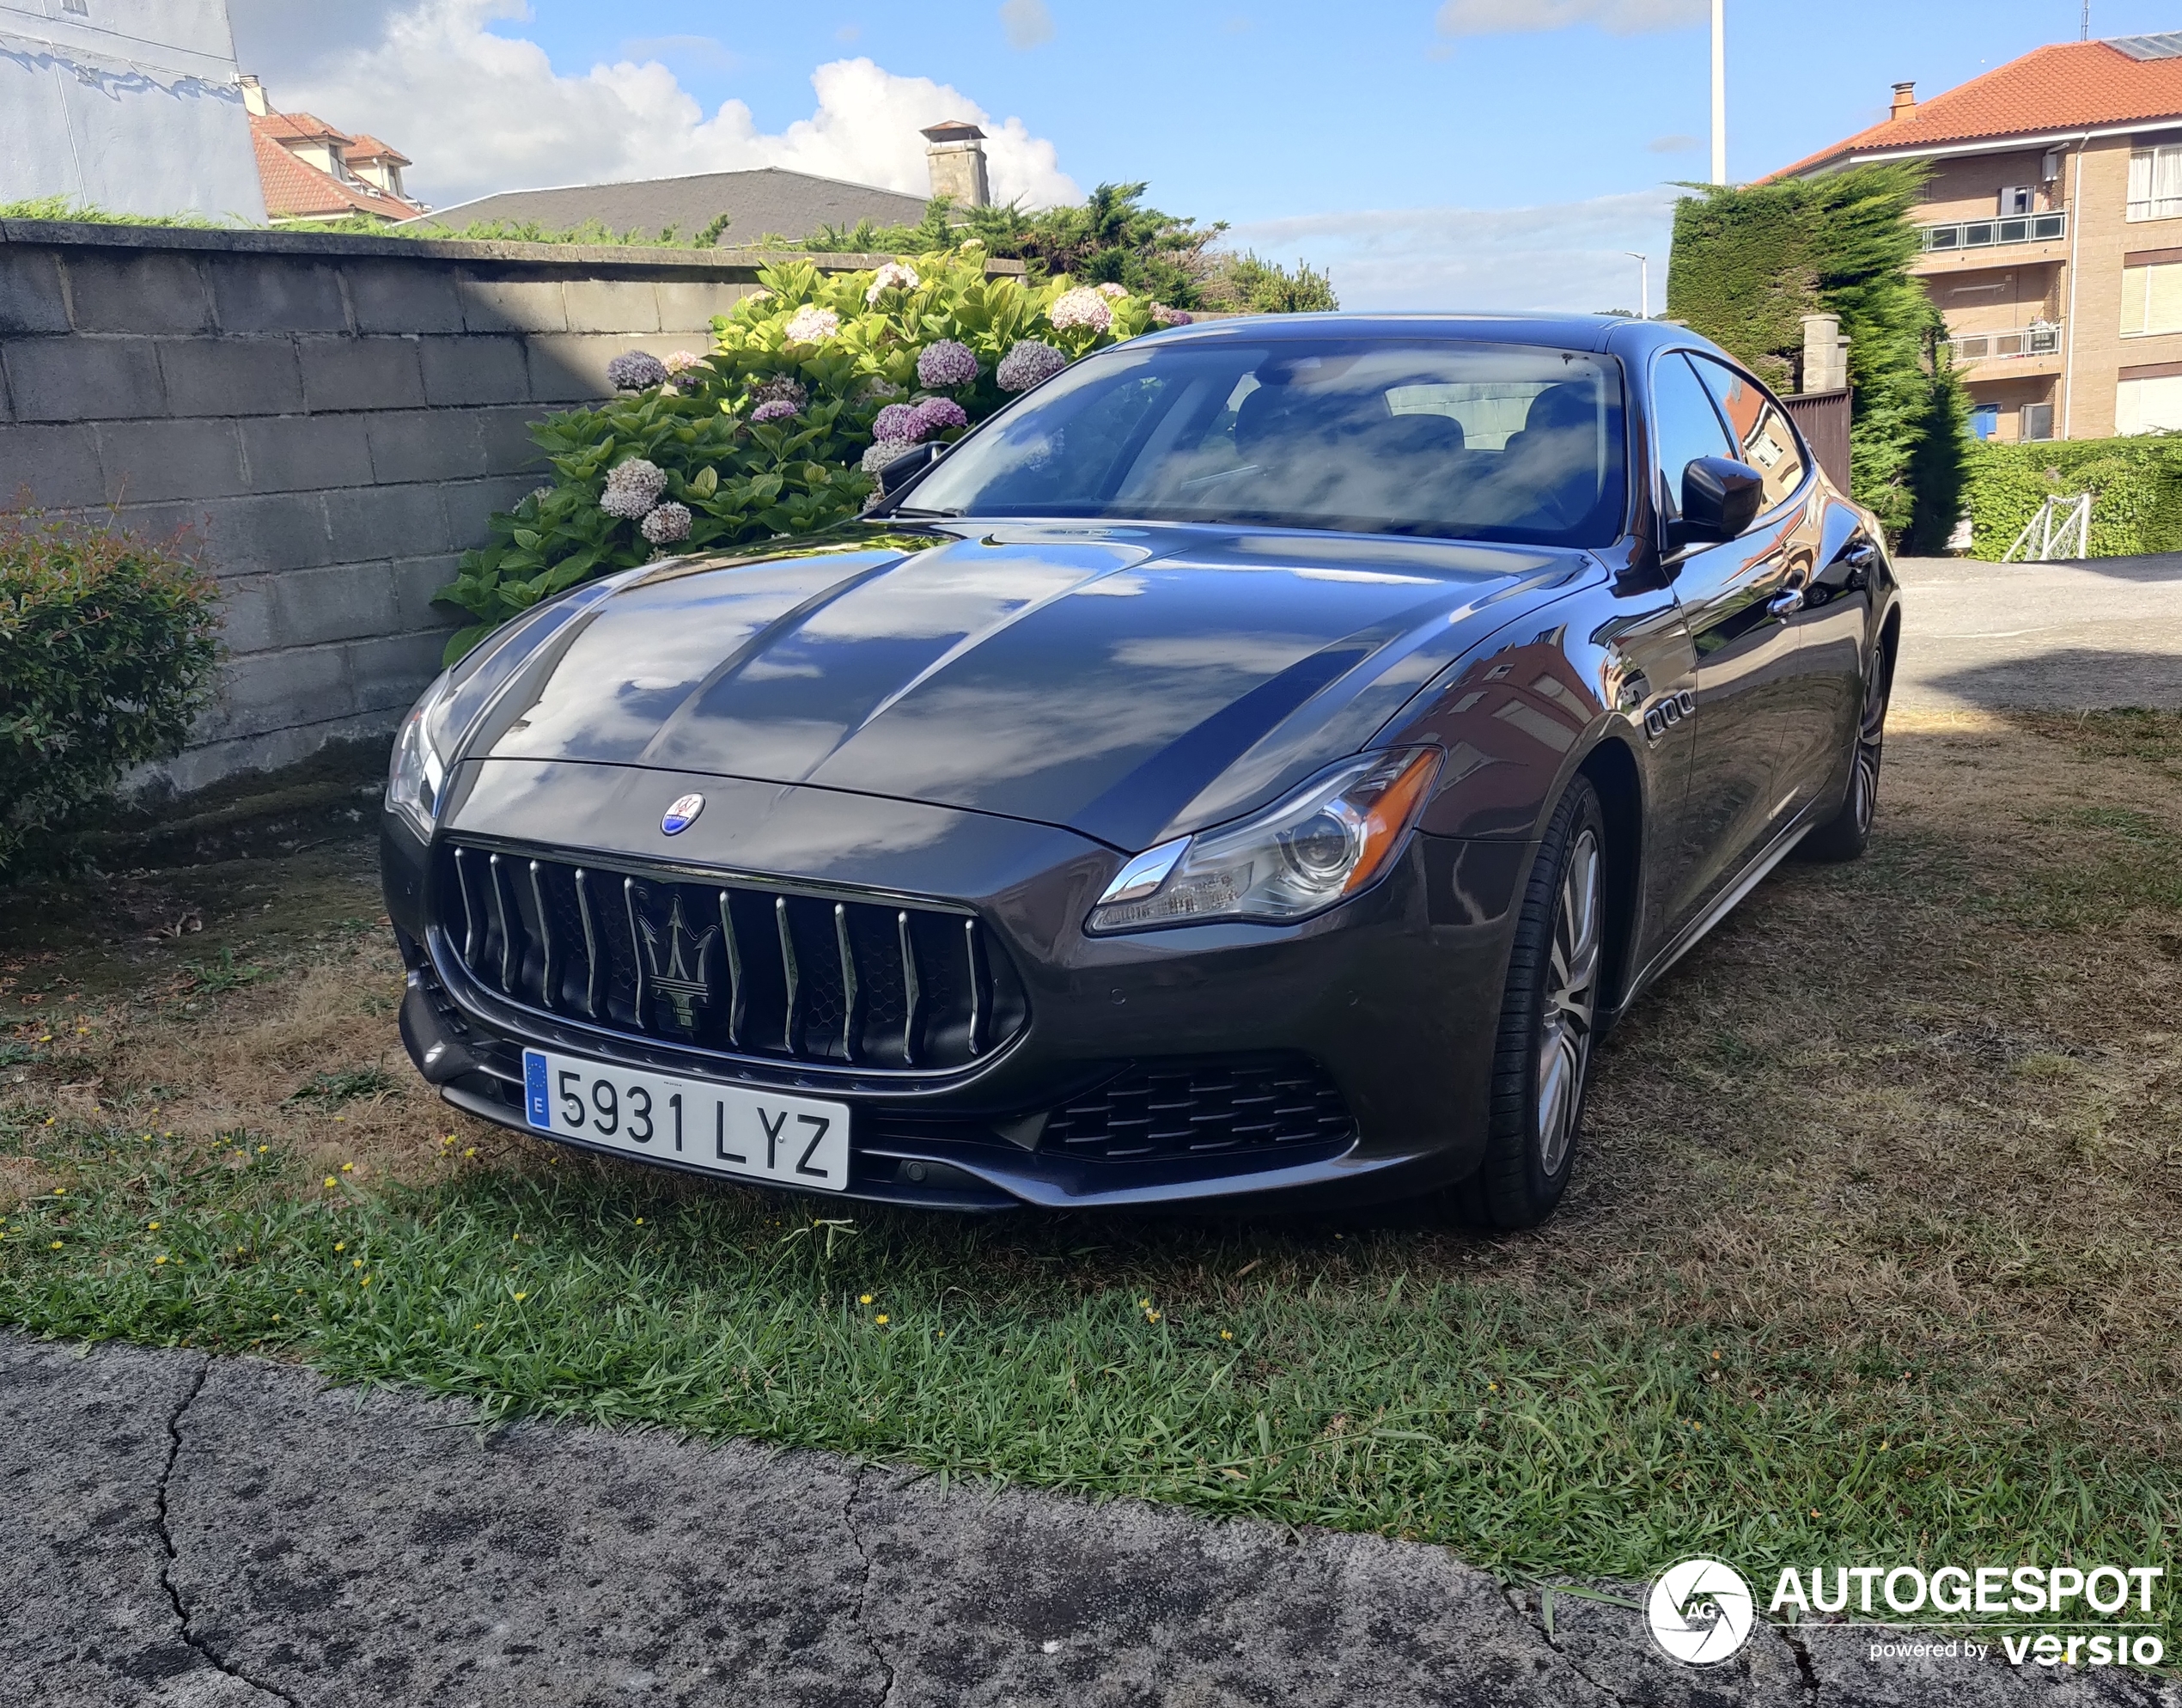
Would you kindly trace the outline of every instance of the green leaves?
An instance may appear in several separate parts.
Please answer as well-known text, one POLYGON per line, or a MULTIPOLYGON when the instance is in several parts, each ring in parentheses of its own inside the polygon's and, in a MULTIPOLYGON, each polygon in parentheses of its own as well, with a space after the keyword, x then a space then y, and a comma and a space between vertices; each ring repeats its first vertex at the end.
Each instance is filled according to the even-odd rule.
POLYGON ((642 535, 639 519, 612 515, 599 507, 611 471, 634 458, 652 463, 667 476, 663 498, 690 509, 692 526, 680 552, 730 547, 826 528, 856 515, 875 485, 860 465, 882 406, 917 395, 917 354, 940 338, 964 342, 979 362, 976 381, 948 393, 974 424, 1008 401, 993 378, 1000 359, 1020 338, 1045 337, 1076 356, 1148 328, 1150 302, 1126 296, 1113 301, 1111 332, 1053 329, 1046 311, 1070 280, 1027 286, 1021 278, 985 277, 983 251, 936 251, 910 258, 919 283, 868 300, 873 273, 826 274, 808 261, 783 260, 760 272, 760 290, 716 321, 716 342, 704 363, 662 387, 547 418, 530 430, 553 476, 552 485, 491 518, 489 543, 462 555, 456 576, 438 596, 478 619, 451 641, 448 656, 455 659, 497 624, 590 577, 644 564, 660 553, 642 535), (817 342, 789 342, 788 324, 807 308, 831 312, 837 330, 817 342), (761 422, 752 418, 765 400, 792 401, 795 412, 761 422))
POLYGON ((118 529, 30 511, 0 515, 0 874, 37 833, 56 831, 108 792, 131 766, 178 752, 197 713, 210 697, 219 653, 215 589, 186 534, 155 545, 118 529))

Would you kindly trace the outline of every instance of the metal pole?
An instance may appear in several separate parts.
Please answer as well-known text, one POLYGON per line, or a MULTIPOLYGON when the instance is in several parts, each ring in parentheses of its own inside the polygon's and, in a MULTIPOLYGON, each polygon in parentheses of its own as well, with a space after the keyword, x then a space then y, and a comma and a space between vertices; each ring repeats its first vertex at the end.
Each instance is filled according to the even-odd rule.
POLYGON ((2090 0, 2083 0, 2081 10, 2081 21, 2080 28, 2080 40, 2088 40, 2090 18, 2090 0))
POLYGON ((1724 186, 1728 181, 1727 161, 1725 54, 1724 46, 1724 0, 1712 0, 1711 52, 1712 142, 1711 183, 1724 186))
POLYGON ((1649 256, 1638 252, 1622 252, 1627 255, 1640 261, 1640 301, 1641 318, 1649 320, 1649 256))

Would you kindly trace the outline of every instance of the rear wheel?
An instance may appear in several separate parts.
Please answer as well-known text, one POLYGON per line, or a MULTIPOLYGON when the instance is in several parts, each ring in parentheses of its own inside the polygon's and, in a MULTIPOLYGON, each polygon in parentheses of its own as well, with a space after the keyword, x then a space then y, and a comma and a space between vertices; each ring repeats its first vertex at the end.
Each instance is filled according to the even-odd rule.
POLYGON ((1846 862, 1861 857, 1868 845, 1875 813, 1890 687, 1890 664, 1883 640, 1874 650, 1866 670, 1862 707, 1851 751, 1848 790, 1838 814, 1807 835, 1797 851, 1805 858, 1828 862, 1846 862))
POLYGON ((1549 1217, 1565 1192, 1576 1153, 1594 1040, 1604 943, 1604 820, 1598 796, 1588 780, 1579 776, 1555 810, 1526 890, 1512 952, 1497 1037, 1486 1152, 1478 1173, 1457 1189, 1459 1210, 1472 1224, 1508 1229, 1534 1227, 1549 1217))

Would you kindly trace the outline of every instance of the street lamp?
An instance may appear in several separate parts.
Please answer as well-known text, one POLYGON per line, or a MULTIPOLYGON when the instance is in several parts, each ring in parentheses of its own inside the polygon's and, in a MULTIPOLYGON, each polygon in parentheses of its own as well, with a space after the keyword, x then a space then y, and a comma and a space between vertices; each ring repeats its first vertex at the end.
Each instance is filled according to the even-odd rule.
POLYGON ((1726 122, 1726 94, 1724 37, 1724 0, 1711 0, 1711 74, 1712 77, 1711 183, 1723 186, 1728 183, 1726 122))
POLYGON ((1627 256, 1640 260, 1640 299, 1641 318, 1648 320, 1649 317, 1649 255, 1637 252, 1622 252, 1627 256))

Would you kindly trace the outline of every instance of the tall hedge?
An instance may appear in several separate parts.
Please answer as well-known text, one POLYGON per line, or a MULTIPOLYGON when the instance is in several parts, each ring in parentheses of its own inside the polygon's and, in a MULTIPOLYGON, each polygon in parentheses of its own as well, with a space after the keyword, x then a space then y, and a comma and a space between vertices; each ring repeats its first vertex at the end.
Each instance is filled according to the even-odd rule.
POLYGON ((2002 558, 2048 497, 2072 497, 2088 491, 2093 495, 2089 555, 2105 557, 2182 552, 2182 436, 2151 436, 2099 440, 1976 444, 1970 454, 1967 507, 1972 523, 1972 555, 1994 561, 2002 558))
POLYGON ((1806 314, 1833 313, 1850 340, 1852 486, 1856 497, 1875 511, 1891 534, 1911 550, 1941 550, 1960 512, 1968 443, 1966 395, 1959 380, 1935 358, 1943 320, 1908 268, 1921 243, 1909 215, 1920 198, 1924 168, 1905 163, 1862 168, 1812 180, 1793 180, 1744 187, 1696 186, 1677 205, 1668 284, 1668 314, 1720 344, 1779 388, 1792 389, 1806 314))

